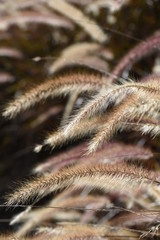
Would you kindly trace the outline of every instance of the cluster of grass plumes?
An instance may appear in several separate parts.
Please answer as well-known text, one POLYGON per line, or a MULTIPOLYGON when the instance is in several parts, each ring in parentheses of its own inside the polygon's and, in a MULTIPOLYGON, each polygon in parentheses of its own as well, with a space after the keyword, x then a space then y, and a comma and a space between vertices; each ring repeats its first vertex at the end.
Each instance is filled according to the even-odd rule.
MULTIPOLYGON (((6 206, 26 208, 11 219, 10 224, 14 232, 1 238, 9 238, 13 235, 19 239, 66 239, 70 240, 109 239, 149 239, 160 236, 159 227, 160 178, 159 165, 157 159, 159 147, 158 138, 160 131, 160 74, 158 70, 158 57, 156 53, 160 46, 160 33, 157 29, 132 47, 117 61, 110 46, 112 43, 110 34, 99 24, 101 13, 107 9, 106 23, 117 21, 115 11, 120 12, 130 1, 89 1, 63 0, 15 1, 10 12, 7 6, 11 1, 7 0, 0 9, 2 20, 0 24, 0 30, 5 31, 16 24, 19 28, 42 24, 49 27, 59 46, 64 42, 64 48, 59 50, 59 56, 48 63, 45 68, 50 76, 43 82, 37 84, 24 92, 20 92, 12 101, 5 105, 2 116, 11 121, 19 116, 24 122, 28 120, 24 116, 31 109, 37 109, 50 99, 52 108, 40 115, 37 114, 36 118, 29 126, 28 130, 33 131, 37 127, 37 133, 42 136, 40 125, 52 116, 53 128, 44 139, 33 147, 38 156, 46 150, 54 154, 37 164, 31 170, 34 175, 30 180, 21 182, 17 188, 6 196, 6 206), (136 65, 143 66, 143 60, 150 70, 150 73, 138 75, 137 79, 130 79, 129 72, 136 65), (112 61, 116 63, 114 67, 109 66, 112 61), (71 44, 70 34, 75 37, 71 44), (55 121, 57 114, 60 122, 55 121), (150 62, 144 61, 149 57, 150 62)), ((1 54, 21 60, 25 56, 22 52, 12 48, 5 48, 0 51, 1 54)), ((39 56, 35 56, 31 59, 38 64, 44 59, 39 56)), ((138 39, 121 33, 128 39, 138 39)))

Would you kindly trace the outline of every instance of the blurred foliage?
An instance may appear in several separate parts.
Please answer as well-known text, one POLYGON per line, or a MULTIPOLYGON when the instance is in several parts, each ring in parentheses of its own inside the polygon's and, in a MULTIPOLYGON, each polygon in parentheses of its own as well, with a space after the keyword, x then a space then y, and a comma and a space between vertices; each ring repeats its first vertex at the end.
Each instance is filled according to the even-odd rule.
MULTIPOLYGON (((90 37, 85 33, 77 25, 74 30, 56 29, 42 24, 38 25, 33 23, 22 28, 18 26, 13 26, 5 31, 1 31, 0 38, 0 47, 11 47, 20 51, 25 56, 21 59, 17 59, 6 57, 0 57, 0 71, 8 73, 15 77, 13 82, 0 83, 0 93, 1 111, 7 102, 16 96, 23 94, 24 90, 50 78, 48 71, 48 67, 59 55, 62 50, 67 46, 75 42, 90 41, 90 37), (37 57, 41 57, 38 62, 33 59, 37 57)), ((51 115, 38 125, 38 117, 54 106, 64 105, 67 99, 57 99, 53 101, 51 100, 39 105, 35 108, 25 112, 13 120, 0 119, 0 125, 1 129, 0 134, 0 184, 0 195, 3 197, 15 181, 20 181, 31 174, 31 169, 39 162, 52 154, 49 152, 43 152, 37 155, 33 152, 33 148, 37 142, 41 141, 46 132, 58 126, 60 119, 62 115, 62 111, 55 115, 51 115)), ((107 9, 101 9, 99 14, 94 18, 109 36, 109 40, 105 45, 114 55, 114 59, 107 62, 111 70, 123 55, 136 44, 159 29, 160 0, 132 0, 112 16, 107 9)), ((130 74, 131 77, 136 78, 144 76, 151 71, 154 56, 150 56, 139 64, 134 66, 130 74)), ((0 217, 10 218, 18 209, 12 211, 0 210, 0 217)), ((4 231, 9 228, 8 223, 0 223, 0 231, 4 231)), ((153 142, 153 146, 157 147, 157 142, 153 142)), ((0 203, 4 203, 3 198, 0 203)), ((156 55, 160 54, 157 51, 156 55)), ((93 17, 92 13, 89 14, 93 17)))

